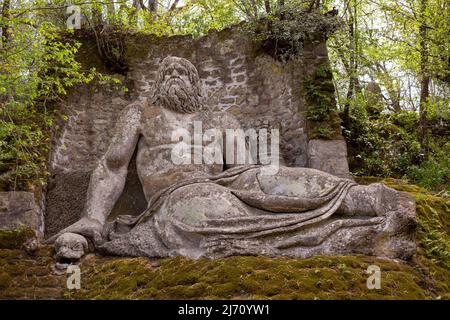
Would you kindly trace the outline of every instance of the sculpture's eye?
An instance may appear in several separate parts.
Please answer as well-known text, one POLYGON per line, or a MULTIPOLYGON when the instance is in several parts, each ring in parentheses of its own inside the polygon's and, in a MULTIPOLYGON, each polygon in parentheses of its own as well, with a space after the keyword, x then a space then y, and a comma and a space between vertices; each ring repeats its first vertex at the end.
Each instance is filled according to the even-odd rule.
POLYGON ((167 68, 164 73, 164 76, 167 77, 172 75, 172 68, 167 68))
POLYGON ((81 244, 76 244, 72 246, 72 250, 78 250, 76 251, 81 250, 83 249, 81 244))
POLYGON ((187 72, 184 68, 180 67, 179 67, 177 68, 176 69, 177 73, 181 76, 183 76, 187 74, 187 72))

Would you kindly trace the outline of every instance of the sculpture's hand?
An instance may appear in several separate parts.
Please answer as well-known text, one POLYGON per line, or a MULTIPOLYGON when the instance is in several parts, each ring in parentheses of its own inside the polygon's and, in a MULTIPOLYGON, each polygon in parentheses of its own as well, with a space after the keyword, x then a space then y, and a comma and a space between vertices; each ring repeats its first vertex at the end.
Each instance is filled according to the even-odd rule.
POLYGON ((104 238, 102 234, 103 230, 103 225, 99 222, 97 220, 86 217, 83 217, 78 221, 66 228, 62 230, 58 233, 47 240, 46 243, 54 243, 58 238, 64 234, 69 233, 74 233, 82 236, 91 240, 94 245, 98 245, 104 242, 104 238))

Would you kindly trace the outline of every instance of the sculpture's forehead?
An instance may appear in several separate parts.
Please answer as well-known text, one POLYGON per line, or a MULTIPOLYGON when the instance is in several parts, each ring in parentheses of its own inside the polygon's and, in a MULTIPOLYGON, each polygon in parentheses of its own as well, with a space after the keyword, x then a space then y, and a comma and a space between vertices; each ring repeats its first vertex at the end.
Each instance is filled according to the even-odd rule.
POLYGON ((77 242, 73 239, 69 238, 63 238, 65 239, 60 239, 60 241, 55 242, 55 247, 58 248, 69 246, 76 243, 77 242))
POLYGON ((87 244, 85 239, 81 236, 77 234, 67 233, 59 237, 55 243, 55 245, 58 249, 58 247, 69 246, 73 244, 80 243, 84 244, 83 245, 87 244))
POLYGON ((182 61, 177 60, 166 63, 163 67, 163 69, 174 68, 180 68, 187 69, 188 65, 187 63, 182 61))
POLYGON ((187 66, 184 64, 182 64, 178 62, 172 62, 168 64, 164 67, 164 69, 168 69, 176 68, 179 69, 177 68, 187 69, 187 66))
POLYGON ((179 57, 175 57, 171 56, 173 57, 168 57, 162 60, 161 67, 164 68, 168 68, 166 67, 177 65, 175 66, 186 68, 195 68, 195 66, 188 60, 184 58, 179 57))

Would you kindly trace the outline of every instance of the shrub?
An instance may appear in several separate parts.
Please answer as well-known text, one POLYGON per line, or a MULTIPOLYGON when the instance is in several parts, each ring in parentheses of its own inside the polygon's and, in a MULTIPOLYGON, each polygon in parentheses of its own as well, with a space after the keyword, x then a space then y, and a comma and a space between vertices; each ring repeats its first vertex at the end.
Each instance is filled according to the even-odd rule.
POLYGON ((413 166, 408 169, 407 177, 416 184, 424 188, 431 190, 439 190, 444 188, 448 191, 450 191, 450 162, 449 158, 445 156, 439 160, 437 159, 432 159, 425 162, 418 166, 413 166))

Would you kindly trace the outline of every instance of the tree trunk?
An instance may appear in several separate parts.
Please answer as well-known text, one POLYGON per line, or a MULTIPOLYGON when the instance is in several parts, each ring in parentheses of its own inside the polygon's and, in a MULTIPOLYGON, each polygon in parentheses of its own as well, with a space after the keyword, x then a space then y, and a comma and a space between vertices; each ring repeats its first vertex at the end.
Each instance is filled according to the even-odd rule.
POLYGON ((254 21, 256 22, 258 19, 258 8, 257 4, 255 0, 251 0, 251 9, 254 21))
POLYGON ((157 13, 158 8, 158 4, 157 0, 149 0, 149 3, 148 8, 150 13, 157 13))
POLYGON ((284 20, 285 16, 284 12, 282 12, 285 6, 285 1, 283 0, 279 0, 277 1, 278 7, 279 12, 280 10, 280 19, 283 20, 284 20))
POLYGON ((401 112, 400 97, 401 99, 400 93, 400 89, 396 90, 390 90, 388 91, 390 99, 391 99, 391 105, 395 112, 397 113, 401 112))
POLYGON ((394 77, 390 75, 387 69, 384 64, 383 64, 378 61, 374 61, 370 67, 376 74, 378 79, 382 82, 388 93, 388 97, 390 101, 390 107, 396 112, 401 112, 401 107, 400 103, 401 99, 401 88, 399 83, 396 83, 394 77))
POLYGON ((96 5, 92 7, 92 21, 93 27, 97 28, 97 30, 101 31, 103 26, 103 25, 102 6, 98 6, 96 5))
POLYGON ((420 10, 421 22, 419 34, 420 36, 420 77, 421 81, 420 104, 420 119, 419 123, 420 131, 420 135, 421 151, 424 156, 424 160, 428 159, 429 148, 428 133, 428 128, 429 126, 427 116, 427 104, 429 100, 430 95, 429 88, 431 79, 428 70, 428 62, 427 30, 427 26, 425 18, 425 13, 427 5, 427 0, 421 0, 421 6, 420 10))
POLYGON ((356 38, 355 34, 356 30, 355 26, 356 24, 356 11, 351 7, 352 2, 350 2, 348 7, 349 13, 349 19, 348 23, 349 31, 349 60, 348 67, 349 67, 347 71, 349 76, 349 88, 348 88, 346 101, 344 107, 344 111, 343 118, 344 126, 347 128, 349 124, 350 114, 350 107, 351 101, 355 94, 356 89, 358 85, 357 72, 358 67, 357 62, 356 50, 357 50, 356 38))
POLYGON ((271 9, 270 0, 264 0, 265 10, 267 14, 270 14, 271 13, 271 9))
POLYGON ((171 11, 176 9, 177 6, 179 2, 179 0, 175 0, 173 4, 171 6, 169 10, 171 11))
POLYGON ((4 0, 2 8, 2 20, 4 21, 4 25, 2 27, 2 39, 1 37, 2 48, 5 48, 8 43, 10 39, 10 29, 9 24, 10 14, 11 4, 10 0, 4 0))
POLYGON ((138 12, 141 8, 141 6, 139 0, 133 0, 132 6, 134 10, 130 13, 130 24, 137 27, 138 23, 138 12))
POLYGON ((320 8, 321 2, 320 0, 312 0, 310 4, 309 11, 313 11, 311 10, 316 9, 320 8))

